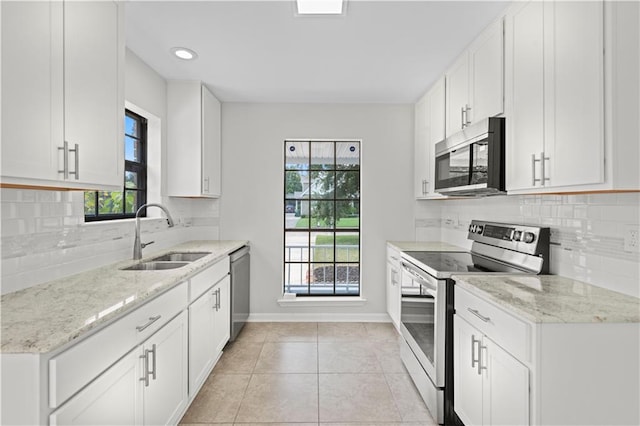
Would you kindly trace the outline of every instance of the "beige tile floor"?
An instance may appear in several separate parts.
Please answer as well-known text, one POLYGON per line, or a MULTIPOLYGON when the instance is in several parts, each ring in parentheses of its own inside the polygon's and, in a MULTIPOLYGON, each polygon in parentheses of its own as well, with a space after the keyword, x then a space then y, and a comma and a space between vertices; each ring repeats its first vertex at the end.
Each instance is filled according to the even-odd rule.
POLYGON ((263 424, 297 426, 320 425, 419 425, 436 426, 401 362, 399 350, 399 336, 391 324, 379 323, 247 323, 235 343, 227 345, 221 358, 182 420, 180 425, 246 425, 263 424))

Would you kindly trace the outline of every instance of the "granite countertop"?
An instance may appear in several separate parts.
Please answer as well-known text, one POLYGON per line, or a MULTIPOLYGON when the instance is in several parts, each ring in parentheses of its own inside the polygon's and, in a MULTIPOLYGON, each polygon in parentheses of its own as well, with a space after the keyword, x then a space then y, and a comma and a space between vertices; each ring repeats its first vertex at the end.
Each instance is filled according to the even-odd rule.
POLYGON ((400 251, 462 251, 464 252, 469 251, 461 247, 442 242, 436 241, 421 242, 411 241, 387 241, 387 243, 395 248, 400 251))
POLYGON ((197 252, 210 252, 212 253, 181 268, 158 271, 124 271, 120 269, 138 262, 130 260, 120 262, 4 295, 0 298, 1 326, 1 353, 45 353, 56 349, 76 339, 82 335, 138 307, 150 299, 169 289, 237 249, 248 244, 248 241, 223 241, 203 240, 188 242, 145 256, 144 260, 174 251, 197 252))
POLYGON ((640 323, 640 299, 569 278, 553 275, 523 276, 497 275, 454 275, 453 278, 460 287, 483 298, 492 302, 517 316, 536 323, 640 323))

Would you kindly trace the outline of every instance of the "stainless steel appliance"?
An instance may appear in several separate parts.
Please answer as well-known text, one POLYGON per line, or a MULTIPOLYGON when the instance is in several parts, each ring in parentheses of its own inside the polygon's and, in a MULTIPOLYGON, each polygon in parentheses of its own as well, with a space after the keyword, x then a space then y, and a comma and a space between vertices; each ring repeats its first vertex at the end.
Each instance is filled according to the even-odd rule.
POLYGON ((435 190, 440 193, 451 195, 470 195, 475 196, 500 194, 505 192, 505 129, 504 118, 490 117, 470 126, 435 145, 435 190))
POLYGON ((454 307, 452 274, 539 274, 548 272, 549 258, 549 228, 488 222, 473 220, 469 228, 468 239, 473 240, 471 252, 425 252, 407 251, 402 253, 401 333, 404 338, 401 347, 401 356, 406 367, 432 414, 440 424, 451 424, 455 422, 453 407, 453 343, 452 328, 454 307))
POLYGON ((250 250, 249 246, 245 246, 230 254, 231 286, 230 296, 231 298, 231 322, 230 341, 234 341, 249 317, 250 309, 250 250))

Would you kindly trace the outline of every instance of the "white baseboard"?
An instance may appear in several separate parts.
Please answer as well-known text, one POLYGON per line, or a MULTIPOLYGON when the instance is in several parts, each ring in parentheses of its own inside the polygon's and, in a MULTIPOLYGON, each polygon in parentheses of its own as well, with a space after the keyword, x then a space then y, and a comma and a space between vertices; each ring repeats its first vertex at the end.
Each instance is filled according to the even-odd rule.
POLYGON ((356 314, 340 313, 265 313, 261 314, 257 313, 251 313, 247 322, 391 322, 387 313, 356 314))

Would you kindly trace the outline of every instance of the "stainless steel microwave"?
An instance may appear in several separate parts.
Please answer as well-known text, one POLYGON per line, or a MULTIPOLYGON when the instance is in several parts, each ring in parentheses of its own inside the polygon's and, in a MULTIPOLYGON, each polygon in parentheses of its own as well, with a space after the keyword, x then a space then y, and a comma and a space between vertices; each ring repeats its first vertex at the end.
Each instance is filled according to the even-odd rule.
POLYGON ((435 148, 435 191, 445 195, 473 196, 494 195, 505 193, 505 126, 504 118, 491 117, 467 127, 463 130, 437 144, 435 148))

